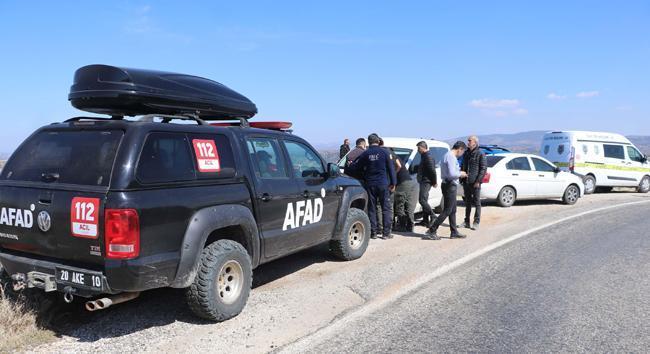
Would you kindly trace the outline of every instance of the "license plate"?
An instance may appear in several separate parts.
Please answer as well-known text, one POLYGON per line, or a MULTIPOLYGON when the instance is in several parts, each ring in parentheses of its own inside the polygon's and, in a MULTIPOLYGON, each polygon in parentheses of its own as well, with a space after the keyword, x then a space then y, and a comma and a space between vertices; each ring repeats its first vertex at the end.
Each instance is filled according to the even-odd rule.
POLYGON ((56 268, 56 280, 58 283, 62 283, 80 287, 90 288, 96 290, 102 290, 102 276, 98 274, 62 268, 56 268))

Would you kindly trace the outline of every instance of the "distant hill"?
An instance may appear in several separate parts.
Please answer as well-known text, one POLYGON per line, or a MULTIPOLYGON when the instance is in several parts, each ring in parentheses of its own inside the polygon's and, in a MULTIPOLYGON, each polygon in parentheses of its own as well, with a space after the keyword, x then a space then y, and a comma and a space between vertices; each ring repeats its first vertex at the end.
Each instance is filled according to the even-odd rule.
MULTIPOLYGON (((537 153, 543 136, 548 131, 530 131, 511 134, 495 134, 479 135, 480 144, 489 145, 499 145, 509 149, 515 152, 530 153, 537 153)), ((639 148, 643 152, 648 155, 650 155, 650 136, 627 136, 627 138, 639 148)), ((467 137, 460 138, 447 140, 447 142, 451 144, 458 140, 465 141, 467 137)))

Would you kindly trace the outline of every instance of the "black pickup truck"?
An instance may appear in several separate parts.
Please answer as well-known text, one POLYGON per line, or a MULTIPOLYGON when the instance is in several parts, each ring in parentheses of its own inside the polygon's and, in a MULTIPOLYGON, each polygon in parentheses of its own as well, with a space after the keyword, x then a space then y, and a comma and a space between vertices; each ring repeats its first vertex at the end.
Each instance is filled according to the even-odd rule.
MULTIPOLYGON (((251 288, 253 269, 258 265, 328 241, 333 254, 346 261, 361 257, 367 248, 369 237, 369 222, 366 214, 367 194, 357 181, 340 174, 336 165, 326 164, 309 143, 287 131, 285 124, 261 124, 265 129, 251 127, 241 110, 223 109, 223 101, 201 106, 170 94, 177 103, 130 96, 135 92, 132 88, 147 79, 150 86, 156 77, 167 77, 165 73, 91 65, 78 70, 70 97, 72 101, 91 111, 109 113, 111 118, 78 117, 39 128, 16 150, 0 174, 0 263, 16 288, 27 287, 62 292, 67 302, 77 296, 88 298, 86 309, 98 310, 136 297, 141 291, 163 287, 186 288, 189 306, 198 316, 220 322, 239 314, 245 305, 251 288), (103 77, 118 74, 124 77, 104 92, 94 87, 103 77), (234 118, 235 122, 210 124, 207 119, 234 118), (132 85, 126 94, 119 89, 120 81, 132 85), (144 114, 138 118, 124 118, 123 114, 135 115, 140 112, 144 114)), ((185 79, 179 91, 186 94, 197 86, 204 93, 209 92, 208 84, 221 85, 205 79, 195 86, 191 85, 196 78, 172 74, 185 79)), ((215 86, 223 94, 225 87, 215 86)))

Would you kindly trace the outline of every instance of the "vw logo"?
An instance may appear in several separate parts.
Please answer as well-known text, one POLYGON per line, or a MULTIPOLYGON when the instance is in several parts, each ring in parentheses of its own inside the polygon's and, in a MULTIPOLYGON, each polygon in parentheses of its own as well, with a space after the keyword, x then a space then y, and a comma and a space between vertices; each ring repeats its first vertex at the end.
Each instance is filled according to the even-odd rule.
POLYGON ((40 230, 44 232, 47 232, 51 227, 51 218, 48 212, 46 211, 42 211, 38 214, 37 221, 40 230))

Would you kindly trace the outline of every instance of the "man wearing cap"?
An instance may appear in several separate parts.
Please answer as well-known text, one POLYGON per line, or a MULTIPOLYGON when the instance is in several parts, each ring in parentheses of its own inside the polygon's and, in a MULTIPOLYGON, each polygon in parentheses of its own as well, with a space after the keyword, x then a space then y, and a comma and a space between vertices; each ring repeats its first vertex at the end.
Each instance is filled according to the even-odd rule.
POLYGON ((390 193, 394 191, 396 183, 396 176, 394 164, 390 154, 383 148, 379 146, 380 142, 380 137, 376 134, 372 134, 368 136, 369 148, 360 155, 350 167, 359 175, 363 176, 364 184, 368 194, 369 199, 368 206, 368 213, 371 224, 371 238, 378 238, 377 232, 379 228, 377 208, 381 206, 383 227, 382 230, 382 238, 387 239, 391 237, 392 223, 392 210, 390 193))
POLYGON ((458 158, 463 155, 466 149, 465 143, 461 141, 457 141, 449 152, 446 153, 441 164, 441 177, 442 183, 441 187, 444 200, 444 208, 441 214, 435 220, 427 232, 426 238, 433 240, 439 240, 440 238, 437 234, 437 230, 448 216, 451 232, 450 238, 462 238, 467 237, 458 232, 456 221, 457 187, 458 189, 459 179, 467 177, 467 173, 459 169, 458 158))

